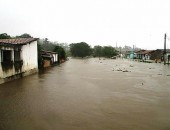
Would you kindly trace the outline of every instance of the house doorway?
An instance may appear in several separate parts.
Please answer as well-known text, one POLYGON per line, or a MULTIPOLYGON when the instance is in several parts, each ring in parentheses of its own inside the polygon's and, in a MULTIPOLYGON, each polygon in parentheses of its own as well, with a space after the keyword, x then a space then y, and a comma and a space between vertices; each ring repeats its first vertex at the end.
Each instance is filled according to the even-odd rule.
POLYGON ((12 51, 10 50, 2 50, 2 62, 8 63, 8 62, 12 61, 12 51))

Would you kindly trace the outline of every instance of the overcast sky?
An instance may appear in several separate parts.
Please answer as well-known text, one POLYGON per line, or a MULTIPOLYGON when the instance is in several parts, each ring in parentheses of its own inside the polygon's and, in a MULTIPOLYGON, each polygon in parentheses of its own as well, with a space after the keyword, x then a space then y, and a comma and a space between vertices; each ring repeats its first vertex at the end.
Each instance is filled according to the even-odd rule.
MULTIPOLYGON (((6 33, 13 36, 22 34, 24 33, 28 33, 35 37, 42 38, 47 38, 52 41, 65 42, 69 43, 80 42, 84 41, 93 46, 96 45, 107 45, 116 46, 116 42, 118 46, 130 45, 129 46, 137 45, 135 46, 145 49, 152 49, 163 48, 164 38, 165 32, 170 38, 170 0, 0 0, 0 33, 6 33)), ((170 48, 170 41, 167 41, 167 47, 170 48)))

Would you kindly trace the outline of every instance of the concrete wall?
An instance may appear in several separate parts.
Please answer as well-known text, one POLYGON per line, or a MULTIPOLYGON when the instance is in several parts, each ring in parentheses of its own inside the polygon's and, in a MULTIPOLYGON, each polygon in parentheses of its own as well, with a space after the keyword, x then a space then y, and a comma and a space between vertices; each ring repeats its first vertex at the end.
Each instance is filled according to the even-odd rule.
MULTIPOLYGON (((3 71, 1 61, 2 63, 2 59, 0 59, 0 79, 3 78, 5 78, 11 76, 11 75, 15 75, 15 72, 13 68, 11 69, 10 69, 3 71)), ((11 50, 12 52, 11 54, 15 54, 13 53, 14 52, 13 49, 14 51, 13 47, 1 47, 0 53, 0 57, 3 55, 1 50, 11 50)), ((12 55, 12 59, 13 59, 13 55, 12 55)))
POLYGON ((22 72, 24 72, 28 71, 32 69, 37 69, 38 72, 38 62, 37 47, 37 41, 34 41, 34 42, 27 44, 23 46, 22 45, 21 52, 21 58, 23 61, 22 72))
MULTIPOLYGON (((12 80, 22 76, 24 76, 34 73, 38 71, 38 63, 37 46, 37 41, 33 41, 35 42, 32 42, 22 46, 21 49, 21 53, 20 51, 21 56, 21 60, 23 60, 23 64, 20 71, 16 71, 14 66, 14 64, 12 68, 4 70, 3 71, 1 63, 2 61, 1 57, 0 59, 0 84, 10 80, 12 80)), ((1 47, 1 50, 12 50, 12 59, 14 62, 14 48, 12 47, 1 47)), ((0 50, 0 58, 2 54, 0 50)))

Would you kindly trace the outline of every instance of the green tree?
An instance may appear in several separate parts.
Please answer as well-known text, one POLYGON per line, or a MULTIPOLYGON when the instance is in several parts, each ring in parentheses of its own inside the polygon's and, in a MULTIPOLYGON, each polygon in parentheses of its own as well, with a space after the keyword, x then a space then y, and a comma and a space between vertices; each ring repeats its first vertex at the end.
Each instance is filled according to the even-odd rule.
POLYGON ((40 39, 40 43, 43 49, 43 50, 48 51, 53 51, 56 45, 56 44, 50 41, 46 38, 44 39, 40 39))
POLYGON ((61 60, 65 60, 66 58, 66 53, 64 49, 63 48, 63 47, 56 45, 53 51, 58 53, 58 57, 59 61, 61 60))
POLYGON ((102 55, 102 53, 103 47, 98 45, 96 46, 94 46, 93 51, 93 55, 96 57, 101 57, 102 55))
POLYGON ((31 38, 33 37, 29 34, 25 33, 19 36, 16 36, 16 38, 31 38))
POLYGON ((112 47, 110 46, 104 46, 102 50, 102 55, 105 57, 109 58, 117 55, 117 51, 112 47))
POLYGON ((72 55, 72 56, 77 57, 82 57, 83 59, 83 57, 91 55, 91 50, 90 46, 86 43, 84 42, 80 42, 82 43, 74 43, 70 44, 70 51, 72 55))
POLYGON ((1 35, 0 33, 0 39, 10 39, 12 37, 6 33, 2 33, 1 35))

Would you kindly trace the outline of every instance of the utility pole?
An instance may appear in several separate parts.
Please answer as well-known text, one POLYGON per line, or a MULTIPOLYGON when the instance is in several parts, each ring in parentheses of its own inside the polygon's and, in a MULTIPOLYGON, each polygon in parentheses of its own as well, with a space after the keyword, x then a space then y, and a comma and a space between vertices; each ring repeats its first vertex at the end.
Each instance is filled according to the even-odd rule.
POLYGON ((134 44, 133 46, 133 61, 134 59, 134 44))
POLYGON ((167 36, 165 32, 164 41, 164 66, 166 63, 166 38, 167 36))

